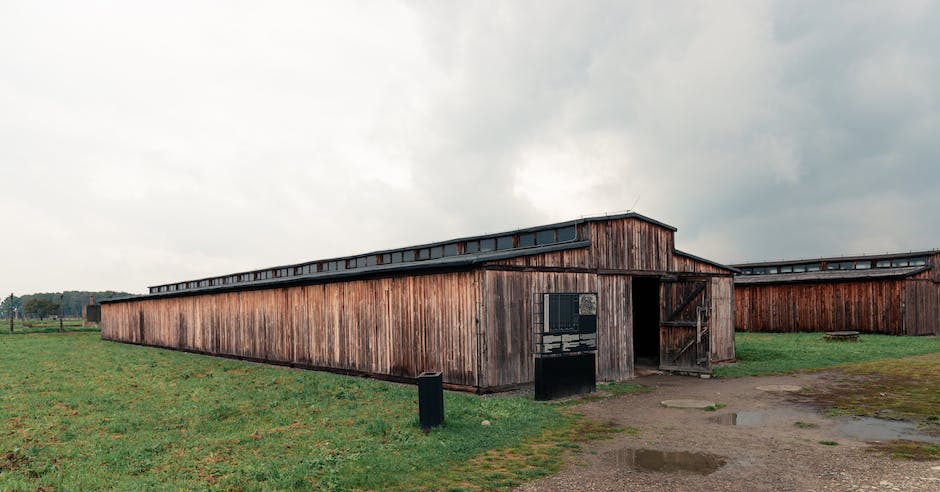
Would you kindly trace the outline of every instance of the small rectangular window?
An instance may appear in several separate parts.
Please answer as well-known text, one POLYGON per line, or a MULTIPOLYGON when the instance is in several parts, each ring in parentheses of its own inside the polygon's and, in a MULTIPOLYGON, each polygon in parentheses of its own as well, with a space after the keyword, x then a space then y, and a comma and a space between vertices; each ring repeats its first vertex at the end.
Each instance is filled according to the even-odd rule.
POLYGON ((416 257, 415 251, 413 250, 408 250, 403 252, 403 262, 410 262, 415 261, 416 257))
POLYGON ((911 266, 925 266, 926 264, 926 258, 911 258, 909 264, 911 266))
POLYGON ((889 260, 878 260, 876 264, 877 269, 878 268, 886 268, 891 266, 891 261, 889 260))
POLYGON ((375 255, 371 255, 365 258, 365 266, 374 266, 378 264, 378 259, 379 257, 375 255))
POLYGON ((382 259, 381 263, 384 264, 389 264, 393 261, 391 259, 392 255, 387 253, 382 255, 382 259))
POLYGON ((555 242, 555 229, 538 231, 536 235, 536 243, 539 245, 550 244, 555 242))
POLYGON ((562 242, 575 240, 577 237, 577 233, 576 226, 569 226, 567 227, 559 228, 557 231, 557 241, 562 242))
POLYGON ((806 271, 806 265, 794 265, 793 268, 793 272, 796 273, 801 273, 806 271))
POLYGON ((437 246, 430 248, 430 258, 433 259, 437 259, 443 257, 444 255, 442 246, 437 246))
POLYGON ((535 234, 531 233, 527 234, 523 234, 519 236, 519 243, 518 247, 530 247, 535 245, 535 234))
POLYGON ((465 244, 465 253, 470 254, 479 252, 479 247, 480 249, 479 242, 477 241, 467 241, 465 244))
POLYGON ((793 271, 793 267, 788 265, 786 266, 781 266, 779 270, 780 273, 792 273, 793 271))
POLYGON ((430 249, 426 248, 422 248, 417 251, 417 260, 426 260, 430 258, 430 249))
POLYGON ((858 270, 863 269, 870 269, 871 267, 871 261, 856 261, 854 265, 854 269, 858 270))
POLYGON ((778 267, 774 266, 770 267, 767 267, 767 273, 770 274, 777 274, 778 272, 778 267))
POLYGON ((366 257, 358 257, 360 258, 356 258, 356 268, 361 268, 366 266, 367 262, 367 261, 366 257))
POLYGON ((391 254, 391 262, 394 263, 401 263, 403 260, 403 253, 400 251, 396 251, 391 254))
POLYGON ((842 262, 840 265, 840 269, 845 270, 850 270, 855 268, 855 266, 854 262, 842 262))
POLYGON ((346 261, 338 260, 339 261, 331 262, 331 269, 337 271, 341 271, 345 270, 347 265, 346 261))
POLYGON ((480 241, 480 252, 487 252, 492 251, 496 249, 496 241, 491 238, 489 239, 484 239, 480 241))
POLYGON ((807 272, 813 272, 820 271, 821 269, 821 264, 817 263, 813 264, 810 264, 806 265, 806 268, 807 272))
POLYGON ((496 249, 500 250, 513 249, 513 236, 502 236, 497 239, 496 244, 496 249))
POLYGON ((741 273, 745 275, 749 275, 753 274, 753 269, 749 268, 745 269, 742 269, 741 273))
POLYGON ((458 246, 455 242, 444 246, 443 256, 458 256, 458 246))
POLYGON ((892 267, 907 267, 909 264, 909 260, 907 259, 896 259, 892 260, 892 267))

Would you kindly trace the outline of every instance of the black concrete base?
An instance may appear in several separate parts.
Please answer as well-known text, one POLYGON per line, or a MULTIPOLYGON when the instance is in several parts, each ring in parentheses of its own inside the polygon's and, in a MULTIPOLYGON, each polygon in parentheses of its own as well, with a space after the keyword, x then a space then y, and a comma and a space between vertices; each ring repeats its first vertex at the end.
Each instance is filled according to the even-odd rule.
POLYGON ((550 400, 578 394, 595 392, 596 386, 595 353, 583 353, 581 354, 560 356, 556 357, 537 357, 535 369, 535 400, 550 400))

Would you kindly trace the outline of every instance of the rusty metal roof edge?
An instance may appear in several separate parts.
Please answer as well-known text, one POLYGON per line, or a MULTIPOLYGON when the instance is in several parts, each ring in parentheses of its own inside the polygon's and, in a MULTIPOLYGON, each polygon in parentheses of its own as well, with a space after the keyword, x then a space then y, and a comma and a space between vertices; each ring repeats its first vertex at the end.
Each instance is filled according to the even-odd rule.
POLYGON ((781 266, 808 263, 823 262, 870 260, 904 258, 918 256, 932 256, 940 253, 940 249, 880 254, 827 257, 811 258, 791 260, 768 261, 741 263, 736 263, 731 266, 738 268, 743 268, 769 266, 781 266))
POLYGON ((737 268, 709 260, 687 252, 676 249, 674 249, 675 254, 680 256, 684 256, 691 259, 698 261, 720 268, 725 269, 734 273, 739 273, 742 271, 737 268))
POLYGON ((477 266, 492 261, 581 248, 590 246, 590 240, 583 240, 522 249, 505 250, 448 257, 443 258, 360 268, 340 271, 323 272, 282 278, 184 290, 100 300, 102 304, 141 300, 228 292, 300 285, 329 280, 341 280, 377 274, 477 266))
POLYGON ((903 278, 910 277, 931 269, 931 266, 903 267, 857 270, 831 270, 816 272, 807 272, 776 274, 746 275, 734 276, 734 284, 743 286, 752 285, 782 284, 793 283, 822 283, 834 281, 856 281, 903 278))

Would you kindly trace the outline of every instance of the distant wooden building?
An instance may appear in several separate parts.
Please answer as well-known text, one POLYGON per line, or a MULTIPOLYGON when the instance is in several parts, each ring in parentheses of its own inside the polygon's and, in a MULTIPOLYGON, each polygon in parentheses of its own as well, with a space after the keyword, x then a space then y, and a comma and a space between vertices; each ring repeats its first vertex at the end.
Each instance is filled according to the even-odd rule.
POLYGON ((735 325, 738 330, 760 332, 835 331, 853 331, 899 335, 940 335, 940 250, 923 252, 740 264, 735 266, 742 272, 735 277, 735 325))
POLYGON ((636 361, 647 361, 668 371, 708 371, 711 363, 735 358, 732 319, 732 269, 674 249, 674 228, 635 213, 583 219, 519 230, 151 287, 149 295, 102 301, 102 335, 103 339, 409 381, 423 371, 441 371, 448 387, 487 392, 533 383, 534 359, 545 293, 596 293, 596 379, 621 380, 633 377, 636 361))

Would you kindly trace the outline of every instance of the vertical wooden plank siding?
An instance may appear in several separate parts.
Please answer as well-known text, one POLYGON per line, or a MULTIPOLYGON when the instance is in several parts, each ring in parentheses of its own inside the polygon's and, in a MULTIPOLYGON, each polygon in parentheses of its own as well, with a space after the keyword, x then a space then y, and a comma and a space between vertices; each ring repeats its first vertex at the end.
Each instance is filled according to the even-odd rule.
POLYGON ((850 330, 868 333, 904 334, 904 314, 902 299, 903 280, 800 284, 777 284, 757 286, 734 286, 735 326, 738 330, 758 332, 837 331, 850 330))
POLYGON ((906 335, 940 335, 940 318, 938 314, 940 310, 940 286, 928 280, 908 280, 903 283, 904 287, 904 330, 906 335))
POLYGON ((103 304, 102 335, 105 339, 292 364, 412 378, 424 371, 442 371, 445 383, 476 387, 477 343, 476 336, 482 271, 382 278, 259 290, 152 299, 103 304), (140 338, 140 319, 145 327, 140 338))
MULTIPOLYGON (((710 344, 714 361, 734 358, 731 271, 675 253, 673 229, 630 217, 578 224, 578 238, 591 240, 588 247, 489 262, 471 271, 337 281, 309 285, 164 298, 147 298, 103 304, 101 328, 105 339, 322 368, 412 378, 423 371, 442 370, 445 383, 489 389, 532 383, 534 376, 535 294, 552 292, 598 292, 598 338, 597 373, 599 380, 621 380, 633 377, 633 337, 632 274, 659 275, 677 273, 698 273, 710 278, 713 317, 710 344)), ((751 297, 744 297, 742 304, 753 305, 751 297)))
MULTIPOLYGON (((582 273, 529 272, 485 270, 485 312, 483 325, 485 344, 483 366, 484 387, 503 387, 531 383, 534 379, 534 353, 536 324, 535 295, 539 293, 564 292, 598 292, 597 274, 582 273)), ((606 308, 598 299, 598 322, 608 316, 606 308)), ((609 354, 601 354, 599 349, 598 359, 599 371, 602 364, 601 359, 610 359, 609 354)), ((600 350, 602 341, 599 333, 598 345, 600 350)))
POLYGON ((712 362, 735 360, 734 343, 734 298, 733 279, 729 277, 712 277, 710 281, 711 302, 710 335, 710 344, 711 358, 712 362))
POLYGON ((634 377, 633 312, 632 277, 624 275, 599 275, 597 280, 598 290, 598 327, 597 378, 603 381, 618 381, 634 377))
POLYGON ((696 260, 683 255, 676 254, 674 258, 674 271, 681 273, 703 273, 730 276, 730 272, 710 264, 696 260))

